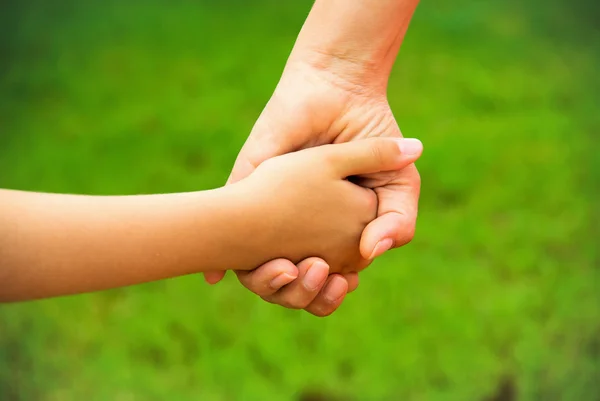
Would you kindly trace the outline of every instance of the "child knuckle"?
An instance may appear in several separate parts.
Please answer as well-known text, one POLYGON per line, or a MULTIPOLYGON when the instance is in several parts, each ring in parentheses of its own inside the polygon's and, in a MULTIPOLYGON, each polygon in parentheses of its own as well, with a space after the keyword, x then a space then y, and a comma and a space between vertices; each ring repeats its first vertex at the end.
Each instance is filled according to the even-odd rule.
POLYGON ((374 161, 378 164, 382 164, 384 161, 384 147, 381 141, 373 141, 372 145, 370 147, 370 154, 374 161))

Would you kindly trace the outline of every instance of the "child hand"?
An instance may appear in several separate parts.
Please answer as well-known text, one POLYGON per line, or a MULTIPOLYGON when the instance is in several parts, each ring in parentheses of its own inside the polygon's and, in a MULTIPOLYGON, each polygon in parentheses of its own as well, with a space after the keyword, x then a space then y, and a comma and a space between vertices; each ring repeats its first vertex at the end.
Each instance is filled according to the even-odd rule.
POLYGON ((402 169, 415 161, 419 155, 405 155, 401 149, 404 139, 384 138, 374 138, 341 144, 326 145, 276 157, 263 162, 249 177, 235 185, 242 191, 237 193, 249 203, 249 210, 255 215, 249 218, 258 220, 255 227, 259 227, 251 241, 259 249, 267 251, 269 259, 286 258, 296 263, 308 257, 315 256, 321 257, 330 264, 330 273, 360 271, 371 262, 362 257, 360 251, 360 241, 363 230, 377 215, 378 200, 374 190, 359 186, 346 179, 353 176, 402 169))

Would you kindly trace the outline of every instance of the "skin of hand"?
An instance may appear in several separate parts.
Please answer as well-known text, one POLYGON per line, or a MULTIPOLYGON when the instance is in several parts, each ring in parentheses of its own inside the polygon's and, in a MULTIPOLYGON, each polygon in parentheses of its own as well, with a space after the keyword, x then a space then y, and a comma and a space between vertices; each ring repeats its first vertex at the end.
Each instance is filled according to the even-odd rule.
MULTIPOLYGON (((237 159, 229 181, 232 183, 244 178, 272 156, 330 143, 340 143, 375 137, 402 137, 384 93, 361 89, 340 78, 306 65, 288 65, 276 90, 257 122, 237 159)), ((242 284, 268 301, 293 308, 307 308, 316 315, 323 316, 331 313, 341 302, 346 292, 355 288, 359 281, 355 274, 327 276, 329 272, 326 265, 321 261, 311 269, 313 275, 309 275, 289 262, 279 259, 252 272, 239 272, 238 276, 242 284), (277 291, 278 283, 287 284, 296 279, 308 281, 307 285, 295 284, 277 291), (322 288, 335 294, 317 295, 322 288)), ((403 169, 362 175, 355 181, 367 188, 373 188, 378 198, 377 218, 365 227, 360 244, 360 250, 363 258, 370 260, 394 246, 400 246, 409 242, 414 235, 420 185, 420 177, 413 163, 403 169)), ((218 282, 222 277, 224 272, 206 273, 209 283, 218 282)), ((420 153, 422 149, 420 143, 409 143, 413 152, 420 153)))
POLYGON ((363 228, 376 216, 377 200, 375 193, 345 179, 350 176, 400 168, 414 162, 418 156, 404 151, 408 141, 380 138, 363 144, 353 143, 324 146, 274 158, 263 164, 247 178, 235 184, 215 190, 180 194, 131 196, 87 196, 46 194, 0 190, 0 301, 15 301, 100 290, 211 270, 223 270, 232 265, 248 270, 279 257, 300 263, 307 270, 320 261, 314 255, 323 256, 337 270, 359 270, 369 262, 360 256, 358 246, 363 228))
POLYGON ((411 152, 411 144, 420 149, 420 141, 412 139, 402 140, 377 138, 365 141, 323 146, 287 154, 267 160, 245 179, 239 181, 238 187, 248 188, 240 195, 258 202, 257 211, 262 211, 260 231, 255 234, 262 244, 267 244, 275 251, 276 255, 297 263, 310 256, 317 256, 327 261, 332 272, 358 272, 370 263, 370 259, 364 258, 359 249, 361 235, 366 226, 377 216, 377 196, 373 190, 357 185, 346 179, 357 175, 402 169, 412 163, 420 156, 420 152, 411 152), (290 217, 295 215, 298 219, 292 222, 290 217))
MULTIPOLYGON (((254 127, 235 164, 229 182, 240 180, 270 157, 304 148, 379 136, 398 137, 402 136, 388 103, 386 94, 389 75, 419 0, 316 0, 297 40, 277 88, 254 127)), ((238 277, 241 283, 267 301, 294 308, 303 308, 318 316, 327 316, 337 309, 347 292, 354 290, 358 284, 357 274, 333 275, 327 277, 328 271, 325 263, 320 263, 308 270, 284 260, 276 260, 250 272, 239 272, 238 277)), ((391 248, 401 246, 409 242, 414 235, 420 186, 420 178, 415 165, 401 170, 362 176, 357 182, 366 187, 374 189, 379 199, 377 219, 370 223, 363 234, 360 247, 363 257, 371 259, 391 248)), ((213 284, 222 279, 224 272, 212 272, 204 275, 208 283, 213 284)))

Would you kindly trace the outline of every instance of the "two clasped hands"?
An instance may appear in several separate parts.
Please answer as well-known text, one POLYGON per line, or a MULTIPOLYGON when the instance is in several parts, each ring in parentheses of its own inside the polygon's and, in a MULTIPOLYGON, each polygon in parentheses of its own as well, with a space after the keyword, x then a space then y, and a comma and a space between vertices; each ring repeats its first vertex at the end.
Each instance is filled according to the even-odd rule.
MULTIPOLYGON (((331 73, 308 67, 297 68, 284 72, 280 85, 255 126, 236 162, 229 183, 252 180, 254 173, 273 174, 269 184, 277 183, 271 196, 281 198, 298 220, 284 224, 275 219, 273 229, 286 241, 294 241, 291 245, 315 241, 307 250, 312 256, 295 265, 289 260, 277 258, 252 271, 236 271, 241 284, 268 301, 292 308, 303 308, 316 315, 330 315, 341 303, 345 295, 358 286, 358 272, 368 265, 373 259, 391 248, 402 246, 411 240, 414 232, 420 184, 418 173, 413 163, 421 155, 422 145, 417 139, 403 139, 387 103, 384 93, 368 92, 368 88, 343 89, 344 84, 328 81, 337 79, 331 73), (329 170, 334 169, 337 182, 331 186, 322 181, 322 189, 311 181, 329 170), (293 175, 287 181, 278 176, 288 166, 293 175), (297 235, 304 231, 308 237, 288 237, 290 229, 297 235), (325 236, 314 236, 320 226, 325 236), (342 180, 350 176, 352 183, 342 180)), ((207 282, 214 283, 223 278, 224 272, 205 273, 207 282)))
POLYGON ((385 95, 390 72, 418 0, 317 0, 300 34, 273 95, 257 121, 237 159, 227 185, 215 190, 178 194, 108 197, 45 194, 0 190, 0 299, 7 301, 31 299, 105 289, 181 275, 202 272, 209 283, 221 281, 227 269, 234 269, 241 283, 267 301, 291 308, 302 308, 320 317, 332 313, 358 284, 358 272, 387 250, 407 244, 414 235, 420 184, 419 175, 413 163, 421 156, 422 146, 417 139, 403 139, 385 95))
MULTIPOLYGON (((365 138, 403 138, 388 103, 386 93, 389 74, 417 4, 419 0, 359 0, 350 2, 343 0, 321 1, 317 0, 299 36, 277 88, 254 127, 234 166, 229 182, 236 182, 248 176, 265 160, 297 150, 335 143, 355 143, 378 158, 377 150, 368 146, 385 146, 390 143, 362 142, 365 138)), ((422 149, 420 141, 407 139, 398 141, 399 152, 396 166, 384 166, 377 172, 360 171, 360 178, 352 181, 367 189, 378 198, 376 210, 360 237, 360 253, 363 259, 357 271, 375 258, 391 248, 403 246, 414 237, 420 189, 420 177, 413 162, 420 156, 422 149)), ((328 315, 338 308, 346 295, 358 287, 358 274, 350 270, 332 273, 335 269, 327 259, 311 257, 295 265, 286 259, 276 259, 252 271, 236 271, 237 277, 243 285, 267 301, 291 308, 303 308, 318 316, 328 315)), ((224 276, 224 272, 205 273, 208 283, 216 283, 224 276)), ((311 172, 314 164, 309 161, 305 168, 311 172)))

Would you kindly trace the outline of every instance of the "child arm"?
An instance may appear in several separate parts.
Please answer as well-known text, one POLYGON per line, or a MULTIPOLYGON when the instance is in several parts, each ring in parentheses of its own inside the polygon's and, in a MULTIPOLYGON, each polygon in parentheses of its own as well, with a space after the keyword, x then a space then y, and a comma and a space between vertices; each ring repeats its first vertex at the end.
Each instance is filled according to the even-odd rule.
POLYGON ((252 233, 246 232, 252 225, 253 211, 244 209, 233 187, 209 191, 163 195, 123 196, 94 196, 64 195, 0 190, 0 301, 12 301, 99 290, 155 280, 213 269, 252 267, 253 260, 261 263, 260 248, 251 242, 252 233), (235 241, 244 237, 246 241, 235 241))
POLYGON ((0 301, 17 301, 100 290, 211 270, 249 270, 276 258, 284 258, 296 263, 311 256, 322 257, 332 268, 332 272, 361 270, 371 262, 361 257, 359 247, 362 230, 376 216, 377 196, 373 191, 345 180, 349 176, 401 169, 414 162, 419 155, 402 153, 401 139, 377 138, 309 149, 270 159, 259 166, 253 174, 236 184, 209 191, 161 195, 123 196, 96 196, 62 195, 0 190, 0 301))

